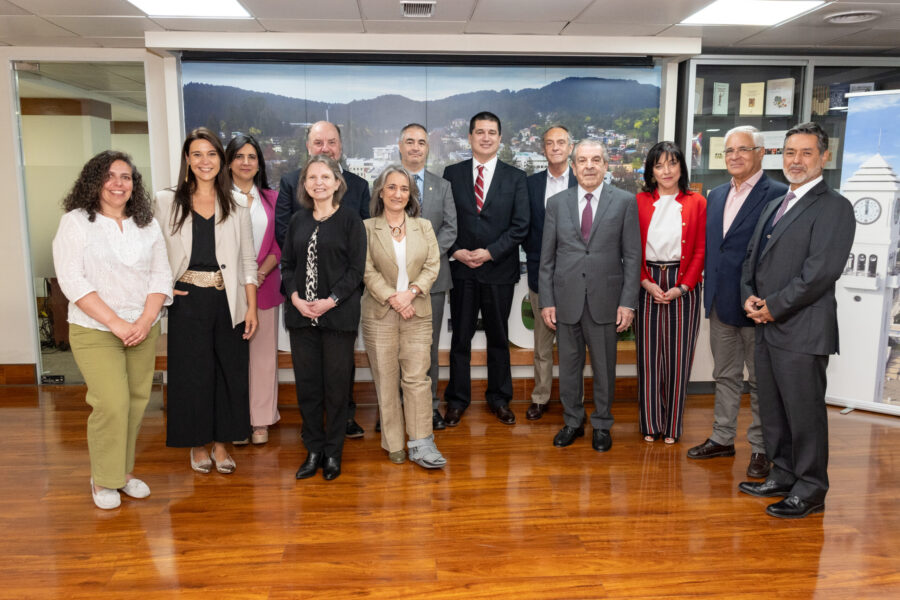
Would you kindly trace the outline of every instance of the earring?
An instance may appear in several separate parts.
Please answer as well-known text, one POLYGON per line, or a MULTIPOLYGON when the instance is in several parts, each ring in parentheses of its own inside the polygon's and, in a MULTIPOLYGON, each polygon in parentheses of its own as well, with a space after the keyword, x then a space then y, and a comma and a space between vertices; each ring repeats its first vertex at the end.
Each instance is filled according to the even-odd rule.
POLYGON ((189 179, 189 175, 190 169, 189 165, 186 164, 186 168, 184 182, 187 183, 189 179))

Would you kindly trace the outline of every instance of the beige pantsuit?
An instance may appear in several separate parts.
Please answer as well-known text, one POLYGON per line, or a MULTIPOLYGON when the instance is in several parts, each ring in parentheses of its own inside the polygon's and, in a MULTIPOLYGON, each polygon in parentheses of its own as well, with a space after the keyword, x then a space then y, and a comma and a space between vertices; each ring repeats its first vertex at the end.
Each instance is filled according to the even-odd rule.
POLYGON ((278 400, 278 390, 277 343, 279 306, 258 310, 258 328, 249 342, 249 389, 251 426, 255 427, 268 426, 277 422, 281 418, 277 408, 278 400))
POLYGON ((432 435, 431 381, 428 374, 432 336, 430 289, 437 276, 440 262, 438 245, 431 223, 425 219, 406 217, 406 268, 410 287, 415 286, 422 292, 412 301, 416 316, 406 321, 391 307, 389 299, 396 291, 399 271, 390 230, 384 218, 380 216, 364 221, 368 239, 366 265, 364 278, 365 288, 361 303, 361 318, 363 337, 375 385, 381 415, 382 447, 389 452, 405 450, 405 433, 411 442, 432 435))

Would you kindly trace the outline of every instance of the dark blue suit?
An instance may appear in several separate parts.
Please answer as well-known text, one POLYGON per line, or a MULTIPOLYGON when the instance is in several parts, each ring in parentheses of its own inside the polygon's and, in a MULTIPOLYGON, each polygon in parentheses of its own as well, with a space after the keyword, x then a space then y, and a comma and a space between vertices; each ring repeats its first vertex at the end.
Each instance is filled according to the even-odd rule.
MULTIPOLYGON (((530 205, 530 217, 529 230, 523 246, 526 254, 528 281, 529 288, 535 292, 539 292, 538 276, 545 215, 545 204, 544 200, 546 189, 548 170, 542 170, 527 177, 526 182, 530 205)), ((578 183, 573 171, 570 166, 568 178, 568 188, 576 187, 578 183)))
POLYGON ((704 305, 707 319, 715 306, 717 317, 724 323, 737 327, 751 327, 755 323, 746 317, 743 307, 740 287, 742 266, 752 234, 762 211, 769 201, 787 194, 787 186, 763 174, 743 204, 727 233, 723 238, 723 215, 731 183, 723 184, 709 191, 707 204, 704 305))

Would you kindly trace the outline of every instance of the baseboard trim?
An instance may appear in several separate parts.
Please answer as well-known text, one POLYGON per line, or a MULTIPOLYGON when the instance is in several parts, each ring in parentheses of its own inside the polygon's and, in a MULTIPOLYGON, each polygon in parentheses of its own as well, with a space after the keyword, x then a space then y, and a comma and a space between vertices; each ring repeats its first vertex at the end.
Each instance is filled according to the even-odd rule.
POLYGON ((37 383, 37 371, 36 364, 0 364, 0 385, 32 385, 37 383))

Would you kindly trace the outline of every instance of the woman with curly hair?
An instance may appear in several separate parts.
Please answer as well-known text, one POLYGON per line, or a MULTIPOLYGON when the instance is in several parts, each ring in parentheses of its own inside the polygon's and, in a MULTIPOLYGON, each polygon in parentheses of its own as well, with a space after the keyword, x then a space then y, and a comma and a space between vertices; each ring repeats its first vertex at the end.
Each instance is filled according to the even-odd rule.
POLYGON ((248 341, 257 329, 257 268, 249 210, 236 201, 222 145, 217 136, 204 127, 190 132, 183 144, 181 167, 177 187, 158 192, 156 211, 165 237, 174 284, 174 301, 168 312, 168 379, 167 446, 190 448, 190 463, 193 470, 208 474, 214 465, 218 473, 231 474, 237 467, 226 449, 226 443, 247 438, 250 434, 248 341), (204 446, 213 443, 211 454, 204 446))
POLYGON ((133 475, 136 440, 151 389, 161 308, 172 302, 171 277, 163 235, 151 212, 149 197, 143 186, 142 177, 127 154, 107 150, 89 160, 63 204, 65 211, 53 242, 54 264, 61 289, 69 300, 70 346, 87 385, 86 401, 93 408, 86 427, 91 466, 91 489, 94 502, 100 509, 113 509, 121 504, 120 491, 131 497, 144 498, 150 494, 149 486, 133 475))

